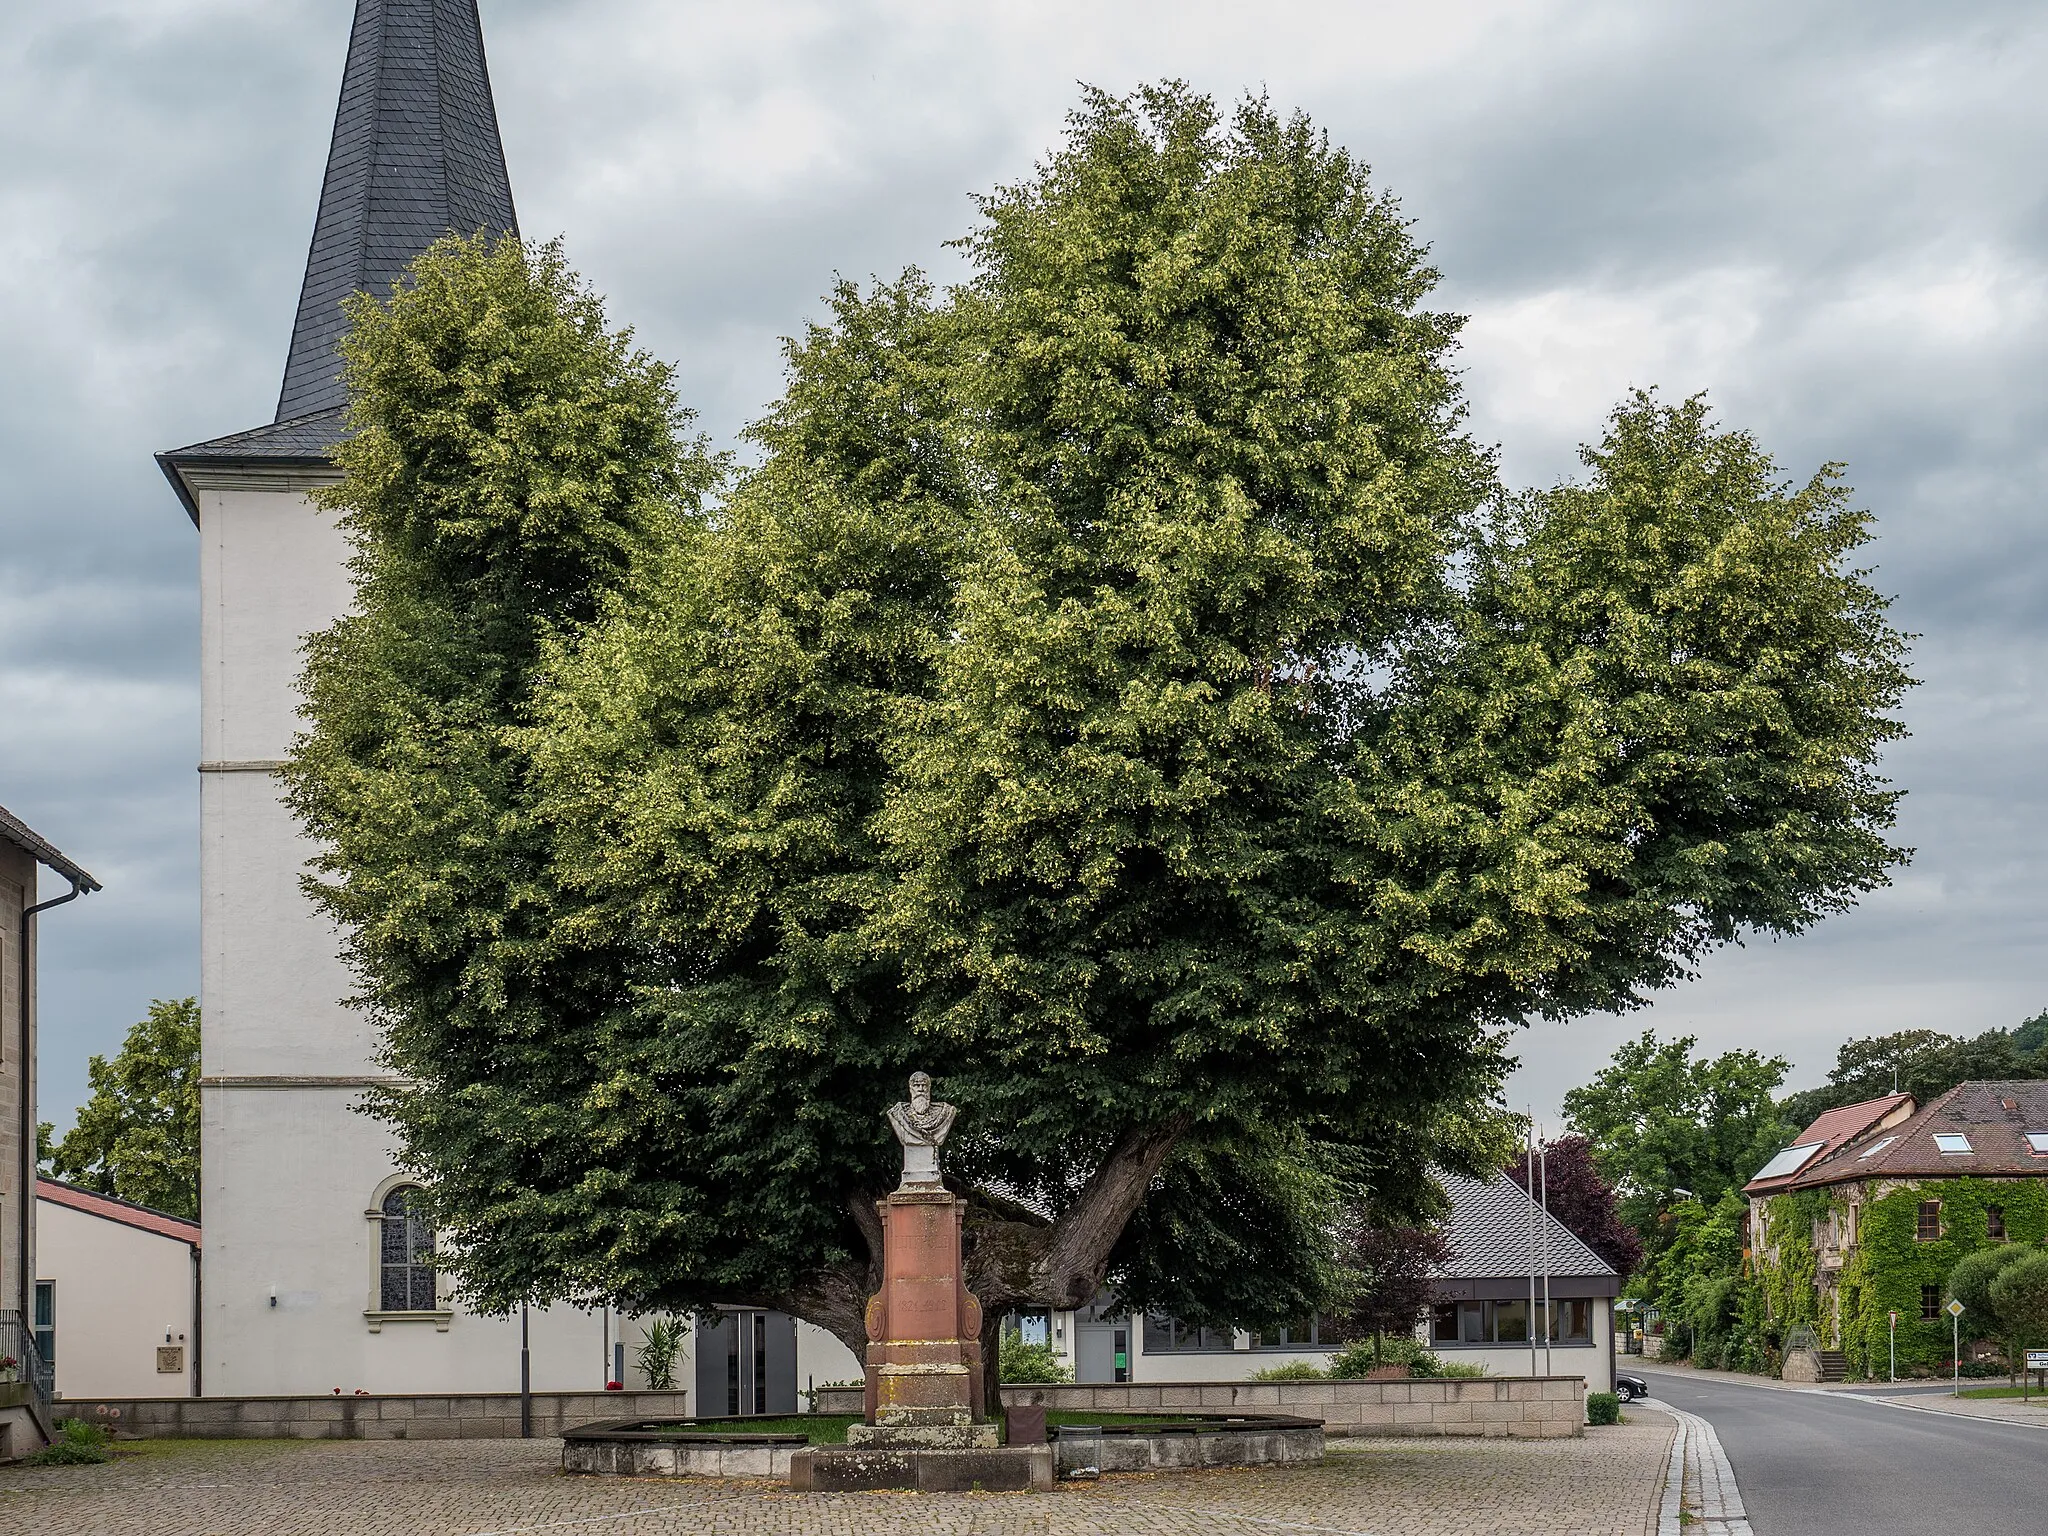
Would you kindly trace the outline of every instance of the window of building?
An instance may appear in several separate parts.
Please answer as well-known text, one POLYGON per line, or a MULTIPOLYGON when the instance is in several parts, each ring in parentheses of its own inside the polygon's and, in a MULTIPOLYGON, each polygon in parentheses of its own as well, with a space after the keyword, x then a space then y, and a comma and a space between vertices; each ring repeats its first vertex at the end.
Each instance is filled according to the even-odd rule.
POLYGON ((1892 1135, 1888 1135, 1879 1139, 1859 1154, 1859 1160, 1866 1160, 1882 1151, 1896 1141, 1897 1137, 1892 1135))
POLYGON ((1553 1300, 1553 1340, 1558 1343, 1590 1344, 1592 1339, 1592 1303, 1590 1299, 1577 1298, 1565 1300, 1553 1300))
POLYGON ((2036 1156, 2048 1156, 2048 1132, 2027 1132, 2026 1139, 2031 1153, 2036 1156))
POLYGON ((1297 1349, 1321 1347, 1321 1318, 1314 1314, 1307 1318, 1293 1321, 1277 1327, 1270 1327, 1254 1331, 1251 1336, 1251 1347, 1255 1349, 1297 1349))
POLYGON ((1973 1153, 1973 1148, 1967 1136, 1959 1133, 1934 1134, 1933 1140, 1939 1152, 1944 1155, 1968 1155, 1973 1153))
POLYGON ((1214 1351, 1231 1351, 1234 1343, 1232 1331, 1191 1326, 1163 1314, 1147 1314, 1144 1323, 1144 1346, 1147 1353, 1214 1351))
POLYGON ((1937 1321, 1941 1318, 1942 1306, 1941 1286, 1936 1285, 1922 1285, 1921 1290, 1921 1304, 1920 1313, 1922 1321, 1937 1321))
MULTIPOLYGON (((1431 1338, 1434 1343, 1450 1346, 1529 1343, 1529 1307, 1526 1300, 1487 1302, 1445 1302, 1434 1305, 1431 1316, 1431 1338)), ((1551 1330, 1548 1341, 1561 1345, 1589 1345, 1593 1339, 1593 1302, 1587 1298, 1554 1298, 1550 1305, 1551 1330)), ((1545 1342, 1539 1326, 1537 1343, 1545 1342)), ((1544 1313, 1539 1302, 1538 1323, 1544 1313)))
POLYGON ((33 1331, 37 1349, 45 1372, 53 1371, 55 1363, 55 1296, 56 1282, 52 1280, 40 1280, 35 1283, 34 1300, 33 1331))
POLYGON ((1937 1241, 1941 1236, 1941 1202, 1937 1200, 1926 1200, 1919 1203, 1916 1237, 1918 1241, 1926 1242, 1937 1241))
POLYGON ((1986 1205, 1985 1211, 1987 1239, 1994 1241, 2003 1241, 2007 1238, 2003 1206, 1994 1205, 1986 1205))
POLYGON ((411 1210, 416 1190, 403 1188, 392 1191, 384 1200, 380 1257, 380 1307, 386 1312, 433 1311, 437 1305, 434 1267, 434 1229, 411 1210))

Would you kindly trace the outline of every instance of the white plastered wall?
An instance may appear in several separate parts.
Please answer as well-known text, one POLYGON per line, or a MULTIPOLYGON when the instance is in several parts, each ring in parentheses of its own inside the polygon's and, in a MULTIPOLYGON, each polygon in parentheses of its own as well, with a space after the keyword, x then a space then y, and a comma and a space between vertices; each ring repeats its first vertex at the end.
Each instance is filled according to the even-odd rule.
MULTIPOLYGON (((270 765, 285 757, 296 730, 302 637, 329 625, 351 601, 345 543, 331 516, 314 508, 305 493, 320 477, 244 473, 189 477, 200 509, 202 636, 203 1293, 203 1386, 208 1396, 299 1393, 511 1391, 519 1385, 519 1319, 476 1317, 453 1305, 445 1321, 374 1321, 376 1226, 365 1213, 396 1169, 387 1132, 356 1110, 366 1079, 378 1076, 372 1029, 342 1001, 352 988, 331 927, 308 904, 297 884, 310 848, 282 803, 270 765)), ((532 1385, 538 1390, 600 1390, 606 1377, 601 1315, 558 1308, 531 1317, 532 1385)))
POLYGON ((193 1271, 191 1247, 186 1242, 39 1198, 36 1217, 38 1279, 55 1283, 55 1391, 68 1398, 184 1396, 191 1392, 193 1271), (159 1372, 158 1348, 167 1345, 182 1348, 181 1371, 159 1372))

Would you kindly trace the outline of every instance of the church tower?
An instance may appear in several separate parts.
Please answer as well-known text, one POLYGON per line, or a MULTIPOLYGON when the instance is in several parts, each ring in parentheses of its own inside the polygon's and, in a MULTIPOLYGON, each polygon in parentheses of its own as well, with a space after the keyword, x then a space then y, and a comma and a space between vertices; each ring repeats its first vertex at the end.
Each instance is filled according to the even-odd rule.
MULTIPOLYGON (((357 289, 384 294, 429 243, 447 232, 517 232, 475 0, 358 0, 323 187, 274 422, 158 456, 199 535, 202 603, 203 1286, 200 1361, 205 1395, 514 1390, 519 1382, 518 1322, 466 1316, 422 1258, 432 1235, 405 1216, 406 1189, 383 1126, 354 1110, 363 1088, 380 1079, 372 1028, 343 1002, 352 989, 332 931, 297 886, 309 847, 280 799, 276 772, 296 731, 301 639, 339 616, 351 599, 344 538, 306 492, 335 478, 328 450, 346 431, 337 344, 346 328, 340 302, 357 289)), ((601 1389, 608 1366, 600 1316, 566 1311, 535 1319, 533 1377, 536 1388, 601 1389)))

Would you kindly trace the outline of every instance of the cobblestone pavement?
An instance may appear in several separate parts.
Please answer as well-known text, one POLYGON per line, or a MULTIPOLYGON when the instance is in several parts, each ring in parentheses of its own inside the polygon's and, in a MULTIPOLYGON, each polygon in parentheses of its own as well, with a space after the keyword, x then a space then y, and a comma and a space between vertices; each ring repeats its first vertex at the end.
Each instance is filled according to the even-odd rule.
POLYGON ((1641 1536, 1654 1532, 1672 1427, 1660 1414, 1570 1440, 1388 1440, 1337 1442, 1322 1466, 1111 1477, 1042 1494, 793 1494, 777 1485, 736 1482, 623 1480, 562 1475, 554 1442, 147 1442, 125 1446, 112 1467, 0 1469, 0 1533, 90 1532, 95 1536, 328 1536, 363 1533, 421 1536, 940 1536, 1178 1536, 1185 1533, 1285 1536, 1296 1533, 1378 1536, 1641 1536))

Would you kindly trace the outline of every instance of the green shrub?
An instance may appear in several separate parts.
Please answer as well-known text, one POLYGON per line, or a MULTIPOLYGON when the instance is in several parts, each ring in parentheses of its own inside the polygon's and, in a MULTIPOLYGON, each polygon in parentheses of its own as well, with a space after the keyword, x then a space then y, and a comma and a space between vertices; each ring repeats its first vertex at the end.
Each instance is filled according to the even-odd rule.
POLYGON ((1412 1375, 1427 1375, 1442 1379, 1478 1379, 1487 1376, 1487 1371, 1483 1365, 1458 1362, 1440 1361, 1433 1372, 1411 1371, 1412 1375))
POLYGON ((673 1391, 673 1370, 684 1336, 683 1323, 672 1317, 657 1317, 645 1326, 643 1342, 635 1352, 635 1358, 642 1371, 649 1391, 673 1391))
POLYGON ((113 1459, 108 1447, 111 1439, 109 1432, 102 1426, 81 1419, 70 1419, 61 1424, 58 1438, 44 1449, 26 1458, 27 1464, 43 1466, 104 1464, 113 1459))
POLYGON ((1620 1400, 1617 1394, 1610 1392, 1589 1393, 1586 1401, 1587 1421, 1590 1425, 1612 1425, 1620 1422, 1621 1414, 1620 1400))
POLYGON ((1326 1375, 1338 1379, 1356 1379, 1366 1377, 1378 1366, 1405 1365, 1411 1377, 1468 1379, 1486 1375, 1484 1367, 1448 1364, 1415 1339, 1404 1335, 1384 1338, 1377 1350, 1372 1340, 1364 1340, 1345 1347, 1332 1360, 1326 1375))
POLYGON ((1264 1368, 1253 1373, 1250 1380, 1264 1382, 1327 1379, 1330 1373, 1308 1361, 1291 1361, 1264 1368))
POLYGON ((1026 1344, 1016 1330, 1006 1330, 1002 1337, 1000 1349, 1000 1380, 1005 1383, 1030 1384, 1056 1384, 1072 1381, 1072 1373, 1050 1344, 1026 1344))

